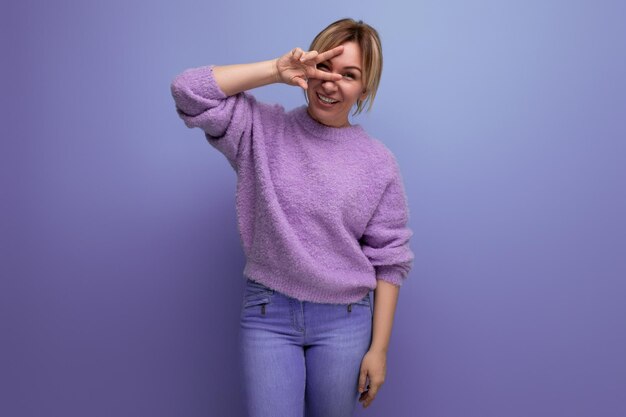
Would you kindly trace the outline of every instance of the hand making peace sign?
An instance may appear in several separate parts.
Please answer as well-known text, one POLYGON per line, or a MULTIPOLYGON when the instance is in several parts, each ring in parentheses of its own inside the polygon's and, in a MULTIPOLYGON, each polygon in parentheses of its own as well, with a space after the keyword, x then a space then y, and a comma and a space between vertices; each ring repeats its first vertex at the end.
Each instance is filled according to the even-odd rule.
POLYGON ((344 46, 340 45, 321 54, 314 50, 306 52, 299 48, 295 48, 281 57, 276 61, 277 75, 279 81, 291 85, 296 85, 301 87, 306 90, 308 87, 307 79, 311 78, 315 78, 323 80, 336 81, 342 79, 342 75, 323 71, 317 69, 317 64, 328 60, 342 53, 344 46))

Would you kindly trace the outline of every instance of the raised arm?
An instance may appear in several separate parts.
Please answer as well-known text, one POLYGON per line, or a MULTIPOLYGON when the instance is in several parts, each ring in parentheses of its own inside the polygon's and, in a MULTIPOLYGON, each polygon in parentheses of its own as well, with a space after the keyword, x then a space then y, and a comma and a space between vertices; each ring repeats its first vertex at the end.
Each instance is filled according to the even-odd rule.
POLYGON ((344 52, 342 45, 320 54, 316 51, 310 51, 306 52, 299 48, 296 48, 276 59, 252 63, 221 66, 215 66, 213 70, 216 81, 222 91, 228 96, 273 83, 284 83, 301 87, 305 89, 309 86, 306 81, 309 78, 317 78, 327 80, 341 80, 341 75, 321 71, 317 69, 317 64, 329 59, 344 52))
POLYGON ((175 101, 177 113, 189 128, 202 128, 209 143, 225 155, 232 167, 237 171, 240 159, 251 149, 253 114, 258 111, 265 114, 277 111, 275 107, 256 102, 255 98, 245 91, 276 82, 307 88, 307 78, 317 78, 329 80, 341 79, 341 75, 317 70, 317 64, 342 53, 344 47, 340 46, 320 54, 316 51, 305 52, 298 47, 276 59, 252 63, 220 66, 211 65, 187 69, 175 77, 171 84, 171 93, 175 101))
POLYGON ((213 69, 214 76, 217 83, 220 88, 227 96, 231 96, 241 92, 273 83, 279 82, 279 79, 276 65, 277 59, 253 63, 229 65, 223 66, 215 66, 213 69))

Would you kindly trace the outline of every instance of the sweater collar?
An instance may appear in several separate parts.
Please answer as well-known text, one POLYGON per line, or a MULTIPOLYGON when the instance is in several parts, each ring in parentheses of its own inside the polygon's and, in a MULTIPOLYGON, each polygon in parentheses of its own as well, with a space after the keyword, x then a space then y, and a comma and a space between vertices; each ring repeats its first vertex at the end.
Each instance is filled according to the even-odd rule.
POLYGON ((363 132, 363 128, 358 124, 345 127, 333 127, 325 125, 312 118, 307 110, 307 105, 303 105, 296 108, 293 111, 295 118, 302 127, 309 133, 314 136, 322 139, 335 140, 345 140, 357 136, 363 132))

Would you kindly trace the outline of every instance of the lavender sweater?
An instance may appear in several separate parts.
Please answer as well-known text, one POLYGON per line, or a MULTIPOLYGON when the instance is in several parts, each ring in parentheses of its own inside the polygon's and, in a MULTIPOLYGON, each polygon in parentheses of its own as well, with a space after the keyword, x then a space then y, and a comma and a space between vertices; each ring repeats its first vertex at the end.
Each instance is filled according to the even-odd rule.
POLYGON ((395 157, 383 143, 371 137, 358 125, 340 128, 326 126, 311 118, 305 105, 286 112, 281 105, 260 103, 247 91, 227 97, 213 78, 212 65, 185 70, 172 81, 171 90, 178 114, 189 128, 198 127, 202 129, 208 142, 225 156, 237 175, 236 207, 239 231, 246 259, 243 275, 298 300, 325 303, 352 303, 364 297, 381 279, 400 286, 406 278, 412 266, 414 256, 408 244, 413 233, 407 226, 409 213, 401 174, 395 157))

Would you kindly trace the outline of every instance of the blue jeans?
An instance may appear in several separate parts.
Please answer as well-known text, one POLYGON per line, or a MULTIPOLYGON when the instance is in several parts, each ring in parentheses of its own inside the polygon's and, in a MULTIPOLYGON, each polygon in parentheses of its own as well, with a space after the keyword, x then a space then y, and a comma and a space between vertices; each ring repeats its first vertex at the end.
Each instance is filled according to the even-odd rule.
POLYGON ((358 398, 358 381, 361 362, 371 343, 373 308, 369 293, 361 300, 352 304, 329 304, 300 301, 247 278, 241 310, 240 349, 245 397, 249 417, 352 417, 358 398))

